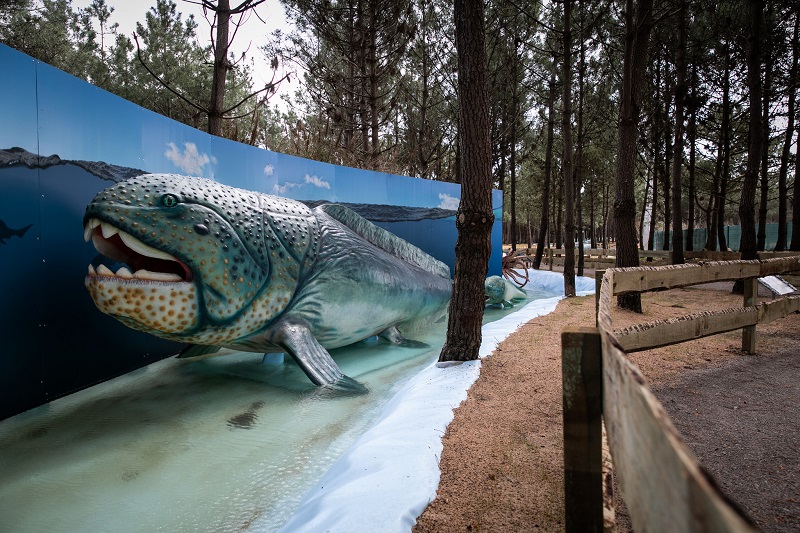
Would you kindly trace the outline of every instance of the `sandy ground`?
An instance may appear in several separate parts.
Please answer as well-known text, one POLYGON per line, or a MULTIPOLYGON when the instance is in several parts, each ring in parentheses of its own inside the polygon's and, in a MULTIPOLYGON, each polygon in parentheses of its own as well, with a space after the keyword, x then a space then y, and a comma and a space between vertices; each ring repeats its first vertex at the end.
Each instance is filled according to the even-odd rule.
MULTIPOLYGON (((594 296, 562 300, 555 312, 527 323, 509 337, 483 365, 482 371, 443 437, 442 474, 436 498, 419 518, 413 532, 500 531, 563 531, 563 484, 560 333, 565 326, 594 326, 594 296)), ((706 469, 712 473, 720 487, 765 531, 800 531, 800 422, 795 405, 800 394, 800 315, 793 315, 758 328, 756 356, 742 355, 740 332, 732 332, 655 350, 636 353, 631 356, 706 469)), ((731 283, 718 284, 643 295, 644 316, 616 309, 612 317, 615 328, 706 310, 742 306, 742 297, 730 294, 731 283)), ((617 523, 621 531, 627 530, 624 504, 617 504, 617 523)), ((771 299, 770 293, 760 292, 760 299, 771 299)))

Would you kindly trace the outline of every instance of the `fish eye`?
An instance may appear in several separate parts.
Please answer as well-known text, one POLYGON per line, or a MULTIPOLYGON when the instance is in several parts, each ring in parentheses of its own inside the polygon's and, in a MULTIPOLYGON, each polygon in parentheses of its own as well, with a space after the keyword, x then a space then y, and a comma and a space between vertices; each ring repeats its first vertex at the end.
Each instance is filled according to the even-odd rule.
POLYGON ((161 202, 165 207, 172 208, 178 205, 178 197, 172 194, 164 194, 161 199, 161 202))

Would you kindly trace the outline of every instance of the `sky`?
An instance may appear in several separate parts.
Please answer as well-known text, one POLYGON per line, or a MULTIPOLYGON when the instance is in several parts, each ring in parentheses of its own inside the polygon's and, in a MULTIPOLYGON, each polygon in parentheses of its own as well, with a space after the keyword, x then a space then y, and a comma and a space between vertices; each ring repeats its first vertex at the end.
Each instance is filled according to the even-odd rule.
MULTIPOLYGON (((268 60, 258 48, 269 42, 269 37, 275 29, 279 29, 284 33, 288 33, 292 27, 287 20, 285 11, 278 0, 267 0, 256 8, 257 17, 250 14, 238 30, 231 48, 237 58, 243 53, 255 60, 254 85, 262 86, 272 80, 272 72, 268 65, 268 60)), ((119 24, 118 31, 130 37, 135 30, 137 22, 144 22, 146 12, 156 4, 156 0, 106 0, 106 4, 114 9, 109 22, 119 24)), ((202 45, 210 44, 210 25, 206 20, 200 5, 184 0, 174 0, 177 5, 177 11, 183 14, 182 20, 186 20, 189 14, 193 14, 198 25, 197 33, 202 45)), ((289 94, 297 89, 297 82, 289 83, 283 82, 279 88, 279 93, 289 94)), ((73 9, 84 8, 91 4, 92 0, 72 0, 73 9)), ((278 97, 271 99, 271 104, 281 104, 278 97)), ((231 4, 236 5, 238 0, 232 0, 231 4)))

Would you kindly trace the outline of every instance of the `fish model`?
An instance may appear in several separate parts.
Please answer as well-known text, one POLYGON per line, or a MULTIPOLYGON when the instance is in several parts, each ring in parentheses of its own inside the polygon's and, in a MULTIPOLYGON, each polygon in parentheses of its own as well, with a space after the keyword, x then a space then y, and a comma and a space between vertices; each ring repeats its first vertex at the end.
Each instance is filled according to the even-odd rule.
POLYGON ((0 220, 0 244, 6 244, 6 240, 14 236, 22 238, 25 234, 32 226, 32 224, 24 227, 20 229, 13 229, 8 227, 4 221, 0 220))
POLYGON ((499 276, 491 276, 484 281, 485 297, 486 305, 498 305, 504 308, 509 307, 513 307, 515 301, 519 301, 527 297, 526 293, 509 281, 499 276))
POLYGON ((181 356, 203 355, 224 347, 246 352, 288 352, 314 384, 349 390, 364 390, 363 386, 343 374, 327 351, 377 335, 390 343, 413 346, 421 344, 404 339, 401 333, 436 321, 446 314, 452 287, 448 267, 407 242, 378 227, 341 205, 328 204, 312 209, 297 201, 226 186, 211 180, 166 174, 149 174, 126 180, 98 193, 85 210, 83 235, 103 255, 124 265, 114 272, 105 265, 91 266, 84 282, 97 307, 131 328, 190 345, 181 356))

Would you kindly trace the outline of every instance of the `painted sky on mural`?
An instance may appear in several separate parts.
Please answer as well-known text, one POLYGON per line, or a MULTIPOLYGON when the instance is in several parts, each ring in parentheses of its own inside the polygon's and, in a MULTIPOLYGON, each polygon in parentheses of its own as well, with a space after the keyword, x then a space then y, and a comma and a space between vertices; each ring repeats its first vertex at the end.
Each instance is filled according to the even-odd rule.
MULTIPOLYGON (((10 95, 38 93, 38 105, 12 106, 3 122, 15 127, 0 127, 0 148, 19 146, 31 152, 47 156, 55 154, 64 159, 98 161, 159 173, 173 173, 210 178, 238 187, 303 200, 321 200, 420 207, 438 207, 455 210, 458 206, 460 188, 452 184, 385 174, 386 180, 377 179, 374 173, 271 152, 216 137, 160 116, 95 87, 59 70, 16 53, 0 45, 0 64, 15 64, 25 70, 36 70, 35 84, 28 76, 13 77, 0 86, 0 97, 9 96, 3 101, 15 101, 10 95), (36 131, 37 115, 40 128, 36 131)), ((496 209, 502 202, 501 191, 495 191, 494 201, 496 209)))

